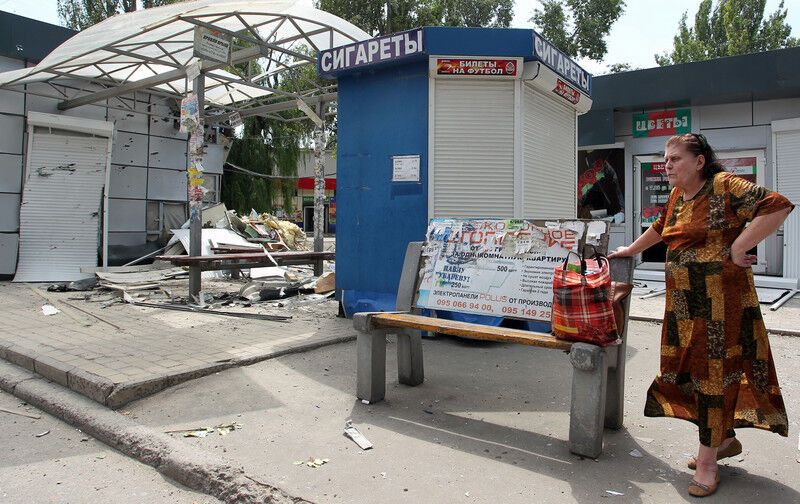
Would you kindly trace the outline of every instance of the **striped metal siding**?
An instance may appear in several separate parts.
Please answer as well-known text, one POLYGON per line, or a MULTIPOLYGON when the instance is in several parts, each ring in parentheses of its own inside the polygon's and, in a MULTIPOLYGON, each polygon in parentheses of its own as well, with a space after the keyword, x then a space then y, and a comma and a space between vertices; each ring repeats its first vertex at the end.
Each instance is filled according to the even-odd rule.
MULTIPOLYGON (((800 204, 800 130, 778 132, 775 135, 775 141, 777 184, 777 190, 796 204, 800 204)), ((800 278, 800 211, 795 210, 789 216, 784 225, 784 232, 783 277, 788 278, 800 278)))
POLYGON ((435 82, 435 97, 433 173, 433 217, 510 218, 514 216, 514 101, 515 81, 456 80, 440 79, 435 82))
POLYGON ((53 133, 35 131, 27 169, 20 215, 20 234, 19 259, 14 282, 61 281, 75 280, 88 276, 80 272, 80 266, 93 266, 97 264, 101 230, 102 198, 108 152, 108 138, 84 136, 54 131, 53 133))
POLYGON ((553 100, 529 85, 523 84, 523 206, 525 218, 570 218, 576 216, 577 211, 576 188, 577 184, 576 137, 576 114, 574 110, 553 100))

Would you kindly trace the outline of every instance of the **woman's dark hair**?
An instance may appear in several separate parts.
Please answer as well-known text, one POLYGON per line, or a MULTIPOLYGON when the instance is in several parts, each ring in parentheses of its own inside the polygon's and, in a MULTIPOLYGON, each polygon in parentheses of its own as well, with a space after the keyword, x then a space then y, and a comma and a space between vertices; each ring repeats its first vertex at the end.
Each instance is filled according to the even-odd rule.
POLYGON ((689 152, 696 156, 703 155, 706 160, 702 170, 704 178, 709 178, 717 173, 725 171, 718 159, 714 151, 703 134, 688 133, 686 134, 672 136, 666 143, 667 147, 678 144, 684 145, 689 152))

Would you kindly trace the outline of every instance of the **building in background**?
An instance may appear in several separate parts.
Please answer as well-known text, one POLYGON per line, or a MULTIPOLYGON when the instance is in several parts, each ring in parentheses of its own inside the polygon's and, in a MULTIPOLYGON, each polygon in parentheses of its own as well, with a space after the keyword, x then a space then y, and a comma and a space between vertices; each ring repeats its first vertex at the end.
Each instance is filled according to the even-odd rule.
MULTIPOLYGON (((795 48, 595 77, 592 110, 579 119, 578 206, 581 216, 612 219, 611 248, 628 243, 638 237, 658 217, 670 190, 664 174, 664 143, 672 134, 703 133, 716 150, 727 170, 781 192, 795 203, 800 202, 800 48, 795 48)), ((779 282, 775 277, 784 277, 788 280, 780 285, 790 288, 800 275, 800 212, 794 211, 779 233, 758 247, 758 262, 753 271, 773 278, 761 278, 762 285, 779 282)), ((643 254, 636 273, 639 278, 656 279, 663 274, 664 248, 656 246, 643 254)))

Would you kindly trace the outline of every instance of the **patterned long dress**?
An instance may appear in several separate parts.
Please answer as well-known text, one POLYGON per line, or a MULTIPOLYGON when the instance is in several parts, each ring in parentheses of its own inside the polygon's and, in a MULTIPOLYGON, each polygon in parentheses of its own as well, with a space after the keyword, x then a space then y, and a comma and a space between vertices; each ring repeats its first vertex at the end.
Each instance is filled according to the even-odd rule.
POLYGON ((723 171, 709 178, 695 197, 685 202, 682 189, 673 188, 662 216, 652 226, 662 237, 668 248, 665 268, 666 306, 662 329, 660 371, 647 393, 645 415, 651 417, 673 417, 690 421, 698 425, 700 443, 712 447, 719 446, 724 439, 734 435, 733 428, 754 427, 788 436, 788 421, 756 292, 751 268, 738 267, 730 258, 731 245, 743 230, 746 223, 756 217, 794 206, 786 197, 723 171))

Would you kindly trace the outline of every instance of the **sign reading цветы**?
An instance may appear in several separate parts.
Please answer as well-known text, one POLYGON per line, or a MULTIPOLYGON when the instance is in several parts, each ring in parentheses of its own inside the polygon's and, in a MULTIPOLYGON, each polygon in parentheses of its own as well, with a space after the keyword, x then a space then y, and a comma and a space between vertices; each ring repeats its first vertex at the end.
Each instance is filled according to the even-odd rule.
POLYGON ((636 114, 633 115, 633 136, 637 138, 645 137, 670 136, 683 134, 691 132, 691 109, 679 109, 673 110, 636 114))

